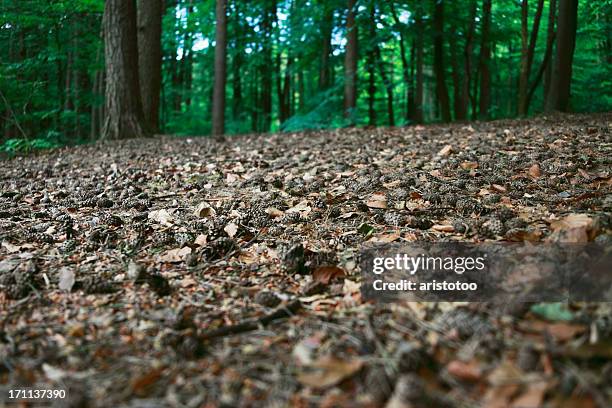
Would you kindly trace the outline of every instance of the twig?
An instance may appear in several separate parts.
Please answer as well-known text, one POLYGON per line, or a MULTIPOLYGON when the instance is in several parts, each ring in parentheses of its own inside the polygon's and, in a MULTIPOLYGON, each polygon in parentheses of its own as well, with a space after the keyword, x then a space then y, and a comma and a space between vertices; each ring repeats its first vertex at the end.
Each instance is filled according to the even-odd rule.
POLYGON ((274 311, 257 319, 249 319, 237 324, 223 327, 203 333, 200 337, 201 340, 207 340, 245 332, 255 330, 262 326, 265 326, 275 320, 293 316, 297 311, 301 309, 302 305, 300 301, 296 299, 284 306, 278 308, 274 311))

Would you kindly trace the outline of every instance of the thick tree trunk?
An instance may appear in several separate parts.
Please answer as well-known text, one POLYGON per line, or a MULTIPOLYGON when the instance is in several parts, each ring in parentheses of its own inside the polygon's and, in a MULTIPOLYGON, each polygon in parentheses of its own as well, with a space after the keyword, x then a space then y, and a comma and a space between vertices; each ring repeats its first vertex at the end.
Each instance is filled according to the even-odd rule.
POLYGON ((566 112, 569 108, 573 59, 576 37, 578 0, 559 0, 557 43, 556 55, 553 69, 549 94, 547 98, 546 109, 547 112, 556 111, 566 112))
POLYGON ((423 109, 424 93, 424 77, 423 70, 424 50, 423 39, 424 35, 422 13, 422 0, 419 0, 416 10, 415 25, 417 36, 415 43, 416 53, 416 71, 415 92, 414 113, 413 120, 417 123, 422 123, 424 120, 423 109))
POLYGON ((138 71, 137 24, 137 15, 135 2, 131 0, 106 0, 105 5, 103 22, 104 26, 106 73, 106 88, 105 92, 106 108, 106 116, 102 135, 102 139, 117 139, 147 136, 148 132, 144 122, 144 117, 140 95, 140 91, 138 71))
POLYGON ((225 110, 226 63, 227 25, 227 0, 216 0, 216 23, 214 75, 213 101, 212 108, 212 133, 218 140, 222 139, 224 134, 225 110))
POLYGON ((544 0, 538 0, 537 10, 534 19, 529 41, 527 41, 528 29, 528 0, 523 0, 521 13, 522 17, 521 30, 522 47, 521 60, 521 71, 519 81, 519 89, 518 114, 522 116, 527 115, 528 107, 528 96, 529 78, 533 61, 539 28, 541 18, 544 4, 544 0))
POLYGON ((358 41, 356 21, 356 0, 348 0, 348 11, 346 24, 347 34, 347 40, 344 65, 344 117, 349 119, 352 125, 355 121, 355 112, 357 97, 357 81, 358 41))
POLYGON ((140 87, 145 121, 151 131, 156 132, 159 130, 159 110, 160 106, 161 74, 162 55, 161 46, 163 0, 138 0, 137 6, 138 12, 138 60, 140 87))
POLYGON ((434 42, 434 69, 436 81, 436 93, 441 111, 441 118, 443 122, 450 122, 451 120, 450 104, 448 92, 445 80, 445 68, 443 55, 444 11, 444 0, 433 0, 434 2, 433 28, 434 42))
POLYGON ((480 87, 479 110, 479 117, 482 119, 486 119, 489 117, 491 76, 490 75, 490 56, 491 52, 489 35, 490 31, 491 17, 491 0, 483 0, 483 12, 482 35, 482 42, 480 54, 479 70, 480 72, 480 87))

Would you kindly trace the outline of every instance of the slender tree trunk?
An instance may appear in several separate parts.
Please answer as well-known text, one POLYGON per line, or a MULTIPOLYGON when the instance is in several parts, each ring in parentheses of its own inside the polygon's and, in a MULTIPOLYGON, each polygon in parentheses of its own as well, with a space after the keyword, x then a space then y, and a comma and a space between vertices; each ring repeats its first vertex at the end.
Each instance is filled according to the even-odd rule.
POLYGON ((262 130, 266 132, 270 131, 272 120, 272 89, 273 85, 272 76, 273 69, 272 46, 273 37, 272 33, 273 29, 273 22, 276 16, 276 0, 266 0, 266 8, 264 11, 263 25, 264 37, 263 57, 264 63, 261 68, 262 82, 262 107, 263 123, 262 130))
POLYGON ((472 66, 473 46, 473 42, 475 30, 476 14, 477 5, 473 0, 470 12, 470 18, 468 31, 466 37, 466 42, 464 50, 464 75, 460 97, 463 108, 462 108, 465 112, 465 117, 467 120, 470 102, 473 107, 473 112, 475 109, 474 95, 470 93, 470 88, 472 80, 472 66))
POLYGON ((322 23, 322 44, 318 86, 320 90, 324 90, 330 86, 330 65, 331 45, 333 26, 333 9, 329 4, 325 3, 324 5, 325 9, 324 20, 322 23))
POLYGON ((450 104, 448 92, 445 79, 445 70, 443 50, 444 16, 444 0, 434 0, 433 28, 434 34, 434 69, 436 80, 436 93, 441 111, 441 118, 443 122, 450 122, 451 120, 450 104))
POLYGON ((235 31, 235 48, 232 63, 232 116, 235 121, 239 120, 241 116, 242 98, 242 87, 241 72, 244 62, 244 55, 242 39, 242 27, 239 15, 240 12, 239 7, 240 1, 234 1, 234 6, 237 17, 234 19, 235 31))
POLYGON ((135 2, 123 0, 106 0, 104 12, 105 58, 106 64, 106 115, 104 127, 102 134, 102 139, 120 139, 125 138, 147 136, 148 131, 144 122, 144 117, 140 95, 138 68, 137 28, 137 15, 135 2))
POLYGON ((393 84, 391 80, 389 75, 387 75, 381 53, 380 47, 376 44, 374 49, 382 81, 385 87, 386 92, 387 96, 387 106, 388 122, 389 126, 395 126, 394 113, 393 90, 393 84))
POLYGON ((376 92, 375 77, 375 58, 373 49, 367 53, 367 61, 368 83, 368 126, 376 126, 377 118, 375 106, 375 96, 376 92))
POLYGON ((567 112, 570 107, 570 100, 573 58, 575 46, 577 23, 577 14, 578 0, 559 0, 558 26, 557 39, 557 50, 553 69, 550 89, 547 99, 546 112, 556 111, 567 112))
MULTIPOLYGON (((456 51, 457 45, 455 38, 452 35, 449 39, 451 55, 451 62, 453 85, 453 108, 456 121, 464 121, 466 118, 466 105, 463 104, 462 94, 463 88, 463 83, 465 82, 465 78, 460 69, 459 59, 456 51)), ((454 27, 450 32, 457 32, 454 27)))
POLYGON ((138 0, 138 59, 140 87, 145 120, 150 130, 156 133, 159 129, 159 113, 160 103, 162 51, 161 46, 162 20, 163 7, 162 0, 138 0))
POLYGON ((518 114, 524 117, 528 112, 528 96, 529 78, 533 61, 539 28, 541 18, 544 4, 544 0, 538 0, 537 10, 534 19, 529 42, 527 42, 528 6, 528 0, 522 0, 522 35, 521 74, 520 72, 519 87, 518 114))
POLYGON ((491 52, 489 34, 490 36, 491 12, 491 0, 483 0, 483 12, 482 35, 482 45, 481 45, 479 69, 480 73, 480 88, 479 111, 479 117, 482 119, 486 119, 489 117, 491 76, 490 75, 490 56, 491 52))
POLYGON ((259 119, 259 112, 260 100, 258 87, 259 83, 259 70, 255 69, 253 73, 253 80, 251 83, 251 96, 252 100, 251 109, 251 128, 253 132, 258 132, 260 128, 259 119))
MULTIPOLYGON (((554 45, 554 40, 556 36, 553 27, 553 31, 547 35, 547 41, 546 48, 542 62, 534 80, 530 87, 527 97, 526 106, 526 111, 528 111, 532 98, 544 74, 548 70, 551 65, 552 52, 554 45)), ((551 0, 551 7, 554 6, 555 0, 551 0)))
POLYGON ((551 52, 550 61, 547 63, 544 74, 543 105, 544 109, 546 104, 546 100, 550 90, 550 86, 552 74, 552 51, 554 50, 554 46, 556 34, 556 29, 555 27, 557 15, 557 0, 550 0, 549 6, 549 10, 547 32, 547 44, 551 44, 551 52))
POLYGON ((212 133, 218 140, 222 140, 225 130, 224 126, 225 118, 225 107, 226 63, 227 25, 227 0, 216 0, 216 23, 214 76, 214 80, 212 112, 212 133))
POLYGON ((347 34, 347 40, 344 65, 344 117, 348 119, 352 125, 355 123, 355 113, 357 97, 357 81, 358 41, 356 19, 356 0, 348 0, 348 11, 346 24, 347 34))
POLYGON ((395 9, 393 0, 388 4, 390 4, 393 19, 395 24, 398 28, 400 39, 399 37, 400 54, 402 65, 402 75, 406 92, 406 103, 405 116, 407 121, 411 118, 412 102, 412 83, 409 70, 410 70, 406 54, 405 39, 403 27, 395 9))
POLYGON ((419 0, 416 10, 415 25, 417 36, 415 43, 416 53, 416 75, 415 92, 414 115, 413 120, 417 123, 423 123, 424 119, 423 111, 424 91, 424 76, 423 71, 424 49, 423 40, 424 34, 422 14, 422 0, 419 0))

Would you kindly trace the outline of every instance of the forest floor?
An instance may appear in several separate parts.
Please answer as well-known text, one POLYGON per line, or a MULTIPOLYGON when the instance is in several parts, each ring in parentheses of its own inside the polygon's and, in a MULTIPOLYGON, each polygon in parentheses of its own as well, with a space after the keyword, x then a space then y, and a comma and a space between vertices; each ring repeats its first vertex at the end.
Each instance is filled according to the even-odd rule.
POLYGON ((371 302, 360 297, 359 248, 377 243, 427 241, 543 241, 564 238, 610 243, 612 202, 612 113, 477 123, 239 136, 220 144, 205 138, 158 138, 112 142, 56 150, 0 162, 0 406, 8 389, 35 385, 68 390, 68 398, 55 406, 200 407, 204 406, 571 407, 608 407, 612 393, 612 324, 610 304, 601 303, 493 308, 481 303, 371 302))

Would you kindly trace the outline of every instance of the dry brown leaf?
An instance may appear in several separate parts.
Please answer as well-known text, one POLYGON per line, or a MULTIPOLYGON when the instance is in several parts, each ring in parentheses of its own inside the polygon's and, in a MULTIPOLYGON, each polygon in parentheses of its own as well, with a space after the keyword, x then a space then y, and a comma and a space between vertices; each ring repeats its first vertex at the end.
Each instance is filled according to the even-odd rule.
POLYGON ((559 220, 553 222, 549 225, 553 231, 550 240, 555 242, 576 243, 582 243, 587 242, 595 236, 597 231, 595 227, 594 219, 585 214, 570 214, 559 220))
POLYGON ((236 224, 232 223, 228 223, 224 228, 224 230, 229 237, 232 238, 235 236, 238 230, 238 226, 236 224))
POLYGON ((162 210, 152 211, 148 214, 148 219, 150 219, 158 222, 162 224, 163 225, 170 226, 173 224, 174 218, 172 214, 168 211, 165 209, 160 209, 162 210))
POLYGON ((183 261, 192 251, 190 247, 184 247, 182 248, 178 248, 166 251, 159 259, 163 262, 170 262, 170 263, 183 261))
POLYGON ((388 208, 387 207, 387 199, 385 194, 378 193, 372 194, 366 202, 366 205, 371 208, 384 209, 388 208))
POLYGON ((313 272, 313 277, 314 281, 323 283, 324 284, 329 284, 331 280, 338 278, 345 277, 346 275, 345 271, 341 268, 337 266, 323 266, 316 268, 313 272))
POLYGON ((196 245, 201 246, 205 246, 207 242, 207 236, 203 234, 201 234, 197 236, 194 242, 196 245))
POLYGON ((460 165, 462 169, 467 170, 477 169, 479 165, 478 162, 463 161, 460 165))
POLYGON ((273 207, 270 207, 265 210, 267 214, 274 218, 276 218, 280 217, 284 215, 284 212, 278 209, 273 207))
POLYGON ((360 359, 343 360, 333 356, 323 356, 308 366, 311 372, 303 372, 299 374, 297 378, 299 382, 305 386, 321 389, 333 386, 354 375, 361 370, 363 363, 360 359))
POLYGON ((519 384, 523 379, 524 375, 523 371, 518 368, 515 364, 508 360, 504 360, 501 364, 496 367, 492 372, 488 374, 487 379, 488 383, 495 386, 499 386, 509 384, 519 384))
POLYGON ((458 379, 471 382, 475 382, 479 381, 482 377, 483 373, 479 362, 475 360, 469 362, 465 362, 458 360, 454 360, 449 363, 446 368, 449 374, 458 379))
POLYGON ((551 385, 546 381, 536 381, 528 383, 526 391, 514 400, 512 401, 511 408, 537 408, 541 407, 544 399, 545 394, 551 385))
POLYGON ((141 376, 136 378, 132 381, 131 386, 133 392, 138 395, 143 396, 147 394, 147 390, 161 378, 162 368, 156 368, 145 374, 141 376))
POLYGON ((430 228, 436 231, 445 232, 454 232, 455 230, 455 228, 451 225, 447 225, 435 224, 430 228))
POLYGON ((393 242, 397 240, 402 236, 399 232, 394 232, 392 233, 380 234, 376 234, 371 237, 368 241, 370 242, 389 243, 393 242))
POLYGON ((507 192, 507 189, 505 187, 498 184, 492 184, 492 186, 491 186, 495 191, 503 193, 507 192))
POLYGON ((539 164, 536 163, 529 168, 528 171, 529 176, 533 178, 539 178, 541 175, 541 170, 539 164))
POLYGON ((202 202, 195 208, 194 213, 197 217, 204 218, 213 217, 216 213, 216 211, 206 202, 202 202))
POLYGON ((580 334, 584 333, 587 328, 583 325, 561 322, 550 323, 538 320, 538 321, 525 322, 520 324, 520 328, 528 332, 541 333, 548 333, 560 342, 564 342, 570 340, 580 334))
POLYGON ((438 156, 445 157, 449 155, 452 151, 453 150, 451 145, 449 144, 447 145, 445 145, 437 154, 438 156))

